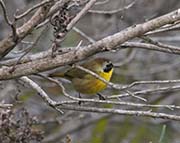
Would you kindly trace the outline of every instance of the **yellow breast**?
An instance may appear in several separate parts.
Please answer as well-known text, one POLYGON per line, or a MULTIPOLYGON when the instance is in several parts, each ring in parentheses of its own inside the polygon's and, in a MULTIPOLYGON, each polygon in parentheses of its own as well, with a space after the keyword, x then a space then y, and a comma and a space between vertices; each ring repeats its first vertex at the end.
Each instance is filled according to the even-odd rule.
MULTIPOLYGON (((96 78, 91 75, 89 75, 90 77, 86 79, 84 79, 76 78, 72 80, 73 85, 76 90, 81 93, 86 94, 95 94, 105 89, 107 86, 104 82, 96 78)), ((98 75, 108 81, 110 81, 113 71, 113 68, 111 71, 107 72, 102 72, 98 73, 98 75)))

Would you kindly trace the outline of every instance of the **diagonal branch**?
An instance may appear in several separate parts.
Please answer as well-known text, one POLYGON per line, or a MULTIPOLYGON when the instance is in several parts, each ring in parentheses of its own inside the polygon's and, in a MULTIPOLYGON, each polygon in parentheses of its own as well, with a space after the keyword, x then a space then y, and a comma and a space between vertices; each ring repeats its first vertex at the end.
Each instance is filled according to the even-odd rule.
MULTIPOLYGON (((167 24, 176 22, 176 21, 180 20, 180 9, 179 9, 172 12, 162 16, 149 21, 142 24, 137 24, 139 25, 132 26, 120 32, 113 35, 109 36, 90 45, 84 47, 77 50, 75 49, 67 53, 60 55, 55 56, 57 57, 51 58, 53 57, 48 57, 23 64, 18 64, 15 69, 12 73, 11 71, 12 67, 4 67, 0 68, 0 80, 10 79, 13 78, 36 73, 48 70, 65 65, 74 63, 78 61, 82 60, 99 52, 116 49, 119 45, 129 40, 142 35, 149 31, 151 31, 160 27, 167 24)), ((0 45, 0 50, 1 48, 1 43, 0 45)))
POLYGON ((43 99, 48 105, 56 110, 61 113, 63 113, 63 112, 55 107, 56 102, 51 99, 44 91, 41 87, 32 80, 29 78, 24 76, 20 78, 20 80, 32 87, 35 91, 36 90, 41 97, 42 99, 43 97, 43 99))
MULTIPOLYGON (((170 46, 168 49, 160 47, 159 46, 146 43, 130 42, 126 42, 117 48, 120 49, 120 50, 126 48, 137 48, 151 50, 158 51, 171 54, 175 54, 179 55, 180 53, 180 48, 173 46, 170 50, 170 46)), ((41 52, 24 56, 20 63, 26 63, 35 60, 46 58, 52 54, 51 51, 44 51, 42 52, 41 52)), ((11 59, 8 60, 0 61, 0 65, 9 66, 11 66, 15 64, 19 58, 19 57, 11 59)), ((67 47, 65 48, 59 48, 54 55, 61 55, 65 53, 69 52, 74 49, 72 48, 74 47, 67 47)), ((132 59, 135 52, 135 50, 133 53, 127 61, 125 61, 125 63, 128 62, 132 59)), ((96 43, 95 42, 92 38, 91 41, 92 43, 96 43)), ((125 64, 124 63, 120 63, 120 65, 118 63, 117 66, 121 66, 121 64, 125 64)), ((80 47, 83 48, 85 47, 80 47)))
POLYGON ((18 43, 20 41, 28 34, 32 31, 32 29, 45 19, 48 12, 51 7, 50 5, 48 6, 40 7, 34 15, 25 23, 20 27, 16 29, 16 38, 17 36, 16 40, 14 40, 13 35, 14 34, 12 34, 1 41, 0 42, 0 59, 2 58, 12 50, 18 43))
POLYGON ((91 7, 95 4, 97 0, 90 0, 85 6, 76 16, 68 25, 66 29, 67 29, 68 32, 70 29, 72 29, 72 28, 80 19, 81 18, 86 14, 91 7))
POLYGON ((22 18, 26 16, 30 13, 36 9, 45 5, 49 3, 55 1, 53 0, 46 0, 42 1, 42 2, 35 5, 27 10, 23 13, 18 15, 15 15, 15 19, 17 20, 22 18))

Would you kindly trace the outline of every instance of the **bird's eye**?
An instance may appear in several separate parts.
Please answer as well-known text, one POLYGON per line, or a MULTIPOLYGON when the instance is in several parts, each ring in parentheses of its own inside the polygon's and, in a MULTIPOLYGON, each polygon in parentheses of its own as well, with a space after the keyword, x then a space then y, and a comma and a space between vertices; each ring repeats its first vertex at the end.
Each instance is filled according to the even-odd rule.
POLYGON ((104 72, 108 72, 112 70, 113 66, 114 65, 110 62, 106 63, 106 64, 103 70, 104 72))

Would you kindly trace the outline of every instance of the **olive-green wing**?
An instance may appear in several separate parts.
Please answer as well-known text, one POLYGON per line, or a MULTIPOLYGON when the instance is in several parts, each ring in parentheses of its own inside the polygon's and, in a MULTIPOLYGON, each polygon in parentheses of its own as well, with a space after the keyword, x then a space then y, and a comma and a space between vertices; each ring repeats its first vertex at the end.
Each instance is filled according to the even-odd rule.
POLYGON ((72 68, 68 70, 64 73, 64 75, 67 79, 78 78, 83 78, 88 74, 86 72, 81 70, 77 68, 72 68))
MULTIPOLYGON (((71 68, 64 73, 64 75, 67 79, 78 78, 87 78, 91 77, 90 74, 89 74, 86 72, 82 70, 75 67, 73 68, 71 68)), ((86 62, 82 64, 81 65, 81 66, 94 72, 97 73, 97 72, 99 68, 99 64, 95 63, 97 62, 91 61, 87 61, 89 62, 86 62)))
MULTIPOLYGON (((73 68, 71 68, 64 73, 66 74, 64 74, 66 78, 81 78, 88 77, 86 78, 90 77, 87 75, 90 75, 86 72, 82 70, 75 67, 73 68)), ((81 65, 81 66, 94 72, 96 72, 96 70, 95 70, 97 65, 91 62, 91 63, 88 62, 81 65)))

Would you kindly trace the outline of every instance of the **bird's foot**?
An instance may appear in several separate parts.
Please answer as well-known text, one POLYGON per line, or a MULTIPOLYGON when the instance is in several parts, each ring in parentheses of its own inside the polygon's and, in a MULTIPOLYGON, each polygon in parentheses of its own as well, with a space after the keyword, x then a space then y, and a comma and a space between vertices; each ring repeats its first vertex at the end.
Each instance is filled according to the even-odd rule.
POLYGON ((101 95, 103 94, 98 93, 97 94, 99 98, 99 100, 106 100, 105 96, 101 95))

